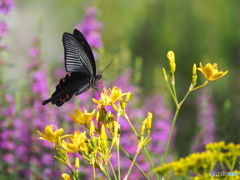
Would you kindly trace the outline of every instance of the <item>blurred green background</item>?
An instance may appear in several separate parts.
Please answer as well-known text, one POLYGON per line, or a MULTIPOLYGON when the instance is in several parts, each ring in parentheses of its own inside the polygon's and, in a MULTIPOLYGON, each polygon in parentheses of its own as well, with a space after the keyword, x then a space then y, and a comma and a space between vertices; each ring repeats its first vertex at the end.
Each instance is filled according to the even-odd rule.
MULTIPOLYGON (((31 38, 38 33, 42 33, 42 39, 43 59, 47 64, 50 71, 52 67, 59 65, 59 55, 63 53, 63 49, 61 40, 63 32, 71 32, 75 26, 81 19, 85 12, 85 9, 91 4, 99 8, 99 19, 104 23, 103 34, 103 39, 105 52, 108 53, 107 59, 101 59, 99 69, 107 64, 113 59, 113 64, 110 66, 124 66, 121 61, 114 62, 115 54, 119 53, 123 44, 129 48, 132 61, 128 63, 134 67, 136 57, 142 57, 141 77, 139 84, 143 91, 144 95, 160 93, 168 97, 169 103, 175 109, 166 87, 162 74, 162 67, 168 68, 168 62, 166 55, 169 50, 174 50, 177 64, 176 81, 176 85, 181 98, 187 92, 191 79, 191 71, 193 63, 218 63, 218 68, 224 71, 229 69, 229 73, 224 77, 210 84, 213 91, 214 100, 217 107, 217 113, 216 120, 219 139, 229 142, 239 143, 240 111, 240 98, 239 94, 240 90, 240 18, 239 14, 240 10, 240 0, 213 0, 209 1, 205 0, 140 0, 126 0, 116 1, 106 0, 102 1, 56 0, 21 0, 17 0, 15 9, 9 17, 9 23, 10 35, 7 39, 11 48, 7 55, 11 61, 11 66, 5 69, 6 79, 11 82, 10 91, 17 91, 24 83, 28 76, 25 68, 28 61, 27 52, 30 45, 31 38)), ((177 121, 178 133, 176 140, 176 148, 180 156, 186 156, 189 152, 190 142, 195 130, 195 120, 196 114, 195 103, 198 92, 194 91, 186 101, 180 113, 177 121)), ((111 80, 111 67, 104 73, 104 77, 111 80)), ((199 77, 199 85, 205 80, 199 77)))

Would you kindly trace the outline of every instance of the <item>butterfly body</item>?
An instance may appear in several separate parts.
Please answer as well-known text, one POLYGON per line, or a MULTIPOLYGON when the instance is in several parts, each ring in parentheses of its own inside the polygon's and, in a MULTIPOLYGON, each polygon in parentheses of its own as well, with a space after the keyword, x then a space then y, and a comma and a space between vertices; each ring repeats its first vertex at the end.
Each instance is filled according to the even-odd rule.
POLYGON ((71 99, 73 95, 78 95, 86 91, 90 88, 94 88, 99 79, 103 76, 100 74, 96 76, 96 69, 95 60, 91 49, 88 43, 82 33, 76 29, 75 29, 73 33, 74 34, 66 33, 63 34, 63 41, 65 60, 65 68, 67 73, 65 78, 60 79, 59 83, 56 87, 56 89, 51 98, 46 100, 42 104, 44 105, 50 102, 58 106, 62 106, 63 104, 71 99))

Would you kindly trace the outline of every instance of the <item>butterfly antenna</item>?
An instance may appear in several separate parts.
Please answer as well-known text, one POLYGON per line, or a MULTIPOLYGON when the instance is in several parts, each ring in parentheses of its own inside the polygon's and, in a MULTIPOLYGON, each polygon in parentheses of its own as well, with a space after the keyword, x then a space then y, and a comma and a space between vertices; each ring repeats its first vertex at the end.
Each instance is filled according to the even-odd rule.
POLYGON ((112 87, 112 82, 110 80, 103 78, 101 79, 108 81, 110 84, 111 89, 112 87))
POLYGON ((100 74, 101 74, 112 64, 113 60, 111 60, 111 61, 108 65, 100 74))

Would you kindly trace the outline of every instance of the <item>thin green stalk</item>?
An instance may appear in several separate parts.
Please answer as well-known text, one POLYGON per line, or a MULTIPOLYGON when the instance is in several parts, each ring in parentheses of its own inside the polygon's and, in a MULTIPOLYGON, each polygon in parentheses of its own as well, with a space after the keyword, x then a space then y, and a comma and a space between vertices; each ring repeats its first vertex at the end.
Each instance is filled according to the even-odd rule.
MULTIPOLYGON (((151 160, 151 159, 147 150, 145 146, 144 149, 145 154, 146 153, 148 159, 150 159, 150 161, 149 161, 152 168, 153 169, 155 169, 155 167, 151 160)), ((154 171, 155 178, 158 180, 159 180, 158 174, 154 171)))
POLYGON ((179 106, 179 110, 181 106, 186 99, 190 93, 191 91, 189 89, 188 91, 181 102, 180 102, 178 106, 179 106))
POLYGON ((94 164, 93 164, 92 168, 93 166, 93 176, 94 180, 96 179, 96 174, 94 164))
POLYGON ((223 162, 220 162, 220 165, 222 169, 222 171, 226 171, 226 167, 225 169, 223 162))
MULTIPOLYGON (((135 162, 135 164, 134 164, 143 175, 147 180, 149 180, 149 178, 148 177, 138 164, 135 162)), ((126 155, 132 162, 133 160, 133 159, 121 145, 120 144, 120 148, 126 155)))
POLYGON ((135 129, 130 120, 126 113, 125 113, 124 117, 128 122, 136 136, 139 138, 138 134, 135 129))
POLYGON ((110 160, 108 161, 113 173, 114 177, 116 180, 121 180, 117 178, 116 174, 112 165, 111 161, 110 160))
POLYGON ((120 180, 121 174, 121 167, 120 169, 121 165, 120 160, 120 156, 119 143, 117 143, 117 152, 118 166, 118 179, 120 180))
MULTIPOLYGON (((108 179, 109 180, 111 180, 109 176, 106 172, 105 167, 104 170, 101 170, 108 179)), ((95 178, 96 178, 96 177, 95 176, 95 178)))
POLYGON ((235 164, 237 159, 237 157, 235 157, 232 163, 231 168, 230 170, 233 171, 234 169, 235 164))
MULTIPOLYGON (((118 179, 120 180, 121 178, 121 169, 120 154, 119 146, 120 138, 118 134, 118 142, 116 142, 117 149, 117 153, 118 165, 118 179)), ((121 114, 119 112, 117 115, 117 122, 119 123, 120 118, 121 114)))
POLYGON ((174 96, 176 99, 177 102, 177 95, 175 85, 175 78, 174 73, 172 73, 171 82, 174 96))
POLYGON ((170 143, 173 131, 177 117, 180 109, 178 107, 175 112, 175 113, 172 124, 171 129, 169 134, 166 148, 164 156, 163 163, 164 165, 166 162, 166 160, 167 156, 170 143))
POLYGON ((77 180, 78 180, 78 178, 74 171, 73 172, 72 168, 67 165, 66 165, 70 170, 72 173, 72 174, 76 179, 77 180))
MULTIPOLYGON (((129 118, 128 117, 126 113, 125 114, 124 116, 126 120, 127 120, 131 127, 138 139, 139 139, 139 136, 135 129, 131 123, 129 118)), ((144 151, 147 155, 148 160, 150 163, 152 167, 152 169, 155 169, 155 166, 154 166, 150 157, 148 154, 148 152, 146 148, 144 148, 144 151)), ((154 172, 156 178, 158 179, 158 176, 156 172, 154 172)))
POLYGON ((126 175, 123 180, 127 180, 130 174, 133 167, 133 165, 134 165, 138 155, 140 154, 138 153, 136 153, 130 167, 126 175))
POLYGON ((104 165, 105 173, 107 174, 105 174, 109 180, 111 180, 108 169, 107 165, 104 165))
MULTIPOLYGON (((169 84, 168 80, 166 80, 166 81, 168 88, 169 89, 172 96, 177 107, 178 103, 176 93, 176 92, 174 89, 173 91, 169 84)), ((175 85, 174 88, 175 90, 175 85)))

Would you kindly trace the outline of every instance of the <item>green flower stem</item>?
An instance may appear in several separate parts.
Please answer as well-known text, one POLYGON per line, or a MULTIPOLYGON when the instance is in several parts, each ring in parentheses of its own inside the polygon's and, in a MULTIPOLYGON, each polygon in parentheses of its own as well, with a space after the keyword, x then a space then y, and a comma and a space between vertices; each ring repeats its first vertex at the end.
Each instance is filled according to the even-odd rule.
POLYGON ((134 165, 138 155, 140 154, 138 153, 136 153, 134 157, 131 165, 126 175, 123 180, 127 180, 130 174, 133 167, 133 165, 134 165))
POLYGON ((165 80, 166 82, 169 90, 173 98, 176 105, 177 107, 178 103, 176 95, 175 86, 172 87, 174 87, 173 91, 169 84, 168 80, 166 78, 165 80))
MULTIPOLYGON (((155 167, 151 160, 151 159, 147 150, 145 146, 144 148, 143 148, 145 153, 146 153, 148 159, 150 159, 150 161, 149 161, 152 168, 153 169, 155 169, 155 167)), ((158 180, 159 180, 158 174, 154 171, 155 178, 158 180)))
POLYGON ((124 113, 124 117, 128 122, 136 136, 139 138, 138 134, 135 129, 130 120, 127 114, 126 113, 125 111, 124 113))
POLYGON ((120 180, 121 176, 121 169, 120 166, 121 168, 120 163, 121 165, 120 160, 120 156, 119 143, 115 144, 117 145, 117 151, 118 165, 118 179, 120 180))
POLYGON ((188 91, 181 102, 178 104, 178 107, 180 110, 181 106, 186 99, 190 93, 191 92, 193 91, 189 90, 188 91))
POLYGON ((170 143, 174 127, 175 127, 176 120, 180 109, 181 107, 181 106, 188 96, 190 94, 191 90, 189 90, 186 94, 182 101, 178 104, 177 105, 177 106, 173 120, 170 132, 168 138, 167 144, 164 156, 163 163, 164 165, 166 162, 166 160, 167 156, 170 143))
POLYGON ((178 106, 177 109, 176 109, 172 124, 171 129, 169 134, 166 148, 164 156, 163 163, 164 165, 166 162, 166 160, 167 156, 170 143, 173 131, 177 117, 180 109, 178 106))
MULTIPOLYGON (((94 164, 93 164, 92 168, 93 166, 93 179, 95 180, 96 178, 96 174, 94 164)), ((104 173, 106 176, 105 172, 104 173)))
MULTIPOLYGON (((118 134, 118 142, 116 142, 117 149, 117 153, 118 165, 118 179, 120 180, 121 178, 121 168, 120 153, 119 146, 120 138, 118 134)), ((121 115, 118 111, 117 116, 117 121, 119 124, 120 117, 121 115)))
POLYGON ((78 180, 78 178, 74 171, 73 171, 71 167, 69 167, 66 163, 66 165, 71 172, 73 176, 74 176, 76 180, 78 180))
POLYGON ((195 90, 202 87, 206 86, 209 82, 207 79, 204 83, 204 84, 201 85, 197 87, 192 89, 191 91, 195 90))
POLYGON ((226 167, 225 169, 223 162, 220 162, 220 165, 222 169, 222 171, 226 171, 226 167))
POLYGON ((117 178, 116 174, 112 165, 111 161, 110 160, 108 161, 113 173, 115 180, 121 180, 117 178))
MULTIPOLYGON (((143 175, 147 180, 150 180, 144 172, 139 165, 135 162, 135 165, 138 169, 143 175)), ((120 148, 126 155, 132 162, 133 160, 133 159, 121 145, 120 144, 120 148)))
MULTIPOLYGON (((112 180, 111 179, 107 173, 106 174, 105 170, 102 170, 102 171, 107 178, 108 180, 112 180)), ((94 180, 96 180, 96 176, 95 174, 94 180)))
MULTIPOLYGON (((131 127, 133 131, 138 138, 139 140, 139 136, 135 129, 131 123, 131 122, 126 113, 124 113, 125 115, 124 116, 126 120, 127 120, 131 127)), ((147 155, 148 160, 150 163, 152 167, 152 169, 156 169, 155 168, 150 157, 146 148, 144 148, 144 151, 147 155)), ((154 172, 156 178, 158 179, 158 176, 156 172, 154 172)))
POLYGON ((234 171, 234 167, 237 159, 237 156, 235 156, 233 162, 232 162, 230 171, 234 171))
POLYGON ((177 95, 175 85, 175 78, 174 73, 173 71, 171 79, 171 83, 173 88, 172 87, 174 96, 175 97, 177 101, 177 95))
POLYGON ((107 174, 105 174, 109 180, 111 180, 110 175, 109 177, 109 173, 107 165, 104 165, 105 173, 107 174))

